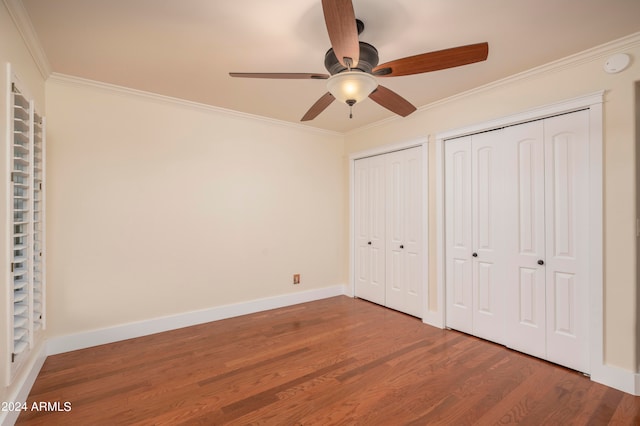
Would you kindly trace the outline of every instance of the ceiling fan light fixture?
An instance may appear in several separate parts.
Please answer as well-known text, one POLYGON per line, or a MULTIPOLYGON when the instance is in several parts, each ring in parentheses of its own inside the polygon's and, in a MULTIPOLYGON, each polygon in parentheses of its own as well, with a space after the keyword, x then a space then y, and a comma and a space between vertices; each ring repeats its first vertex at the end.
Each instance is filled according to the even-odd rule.
POLYGON ((368 97, 378 86, 375 77, 370 74, 360 71, 345 71, 330 77, 327 82, 327 89, 338 101, 352 105, 360 102, 368 97))

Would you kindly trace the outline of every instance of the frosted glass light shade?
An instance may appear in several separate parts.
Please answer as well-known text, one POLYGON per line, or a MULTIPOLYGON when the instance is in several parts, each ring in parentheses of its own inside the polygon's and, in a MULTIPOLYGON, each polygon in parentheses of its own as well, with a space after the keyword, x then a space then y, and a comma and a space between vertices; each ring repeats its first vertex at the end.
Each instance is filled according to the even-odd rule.
POLYGON ((330 77, 327 82, 327 90, 340 102, 354 101, 357 103, 365 99, 377 88, 378 84, 374 76, 370 74, 360 71, 345 71, 330 77))

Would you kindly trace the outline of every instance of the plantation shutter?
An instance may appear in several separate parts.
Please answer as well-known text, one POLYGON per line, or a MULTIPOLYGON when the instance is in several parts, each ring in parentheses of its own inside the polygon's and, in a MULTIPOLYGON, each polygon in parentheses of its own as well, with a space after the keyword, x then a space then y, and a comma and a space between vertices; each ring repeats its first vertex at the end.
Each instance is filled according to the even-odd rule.
POLYGON ((10 192, 10 210, 7 236, 10 247, 10 277, 9 288, 11 289, 10 314, 11 323, 9 327, 11 372, 10 381, 14 378, 28 356, 29 351, 39 340, 39 331, 45 329, 45 190, 44 186, 45 174, 45 120, 36 110, 34 101, 29 98, 16 76, 8 68, 12 78, 9 89, 9 109, 8 113, 9 137, 8 143, 10 192))

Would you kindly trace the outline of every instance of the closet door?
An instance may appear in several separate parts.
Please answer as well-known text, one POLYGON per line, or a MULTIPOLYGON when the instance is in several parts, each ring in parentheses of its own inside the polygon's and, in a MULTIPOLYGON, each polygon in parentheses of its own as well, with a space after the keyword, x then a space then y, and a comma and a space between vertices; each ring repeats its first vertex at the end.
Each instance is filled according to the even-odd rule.
POLYGON ((504 342, 504 283, 505 275, 504 194, 505 179, 503 146, 500 131, 494 131, 449 141, 445 146, 446 236, 447 251, 446 268, 447 307, 447 326, 500 343, 504 342))
POLYGON ((546 252, 545 265, 546 272, 547 340, 547 359, 583 372, 589 372, 588 345, 588 237, 588 201, 589 181, 588 177, 589 121, 588 110, 547 119, 544 123, 545 155, 546 252))
POLYGON ((386 257, 386 306, 418 317, 422 317, 422 231, 421 227, 422 209, 422 147, 417 147, 385 155, 386 185, 386 240, 387 244, 386 257))
POLYGON ((545 258, 545 173, 543 121, 537 121, 505 128, 503 132, 505 151, 504 167, 507 176, 505 190, 506 213, 503 232, 507 235, 506 279, 505 283, 506 305, 505 342, 508 347, 545 359, 546 353, 545 265, 539 265, 545 258))
POLYGON ((480 337, 500 343, 504 342, 504 303, 505 240, 508 236, 504 228, 504 214, 506 198, 504 192, 506 179, 503 156, 504 144, 501 138, 502 131, 493 131, 471 136, 471 172, 472 226, 472 285, 473 333, 480 337))
POLYGON ((354 212, 355 216, 355 296, 380 304, 385 305, 385 215, 385 162, 383 156, 376 156, 355 161, 355 180, 354 184, 355 188, 354 212))
POLYGON ((446 255, 445 276, 446 298, 446 325, 451 328, 473 334, 472 266, 472 239, 471 172, 471 136, 445 142, 445 233, 446 255))
POLYGON ((588 345, 588 188, 588 112, 584 111, 523 124, 447 142, 445 146, 445 177, 447 326, 504 344, 515 349, 584 372, 589 372, 588 345))

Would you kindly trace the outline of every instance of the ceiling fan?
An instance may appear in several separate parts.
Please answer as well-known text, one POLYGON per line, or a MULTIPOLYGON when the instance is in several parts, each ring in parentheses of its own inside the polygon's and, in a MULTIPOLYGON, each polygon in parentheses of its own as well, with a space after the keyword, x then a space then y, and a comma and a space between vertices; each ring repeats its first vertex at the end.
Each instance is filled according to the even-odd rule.
POLYGON ((363 22, 355 18, 352 0, 321 0, 325 21, 332 47, 325 55, 325 66, 330 75, 310 73, 230 73, 230 77, 285 79, 326 79, 328 91, 306 112, 301 121, 313 120, 336 99, 347 104, 350 108, 368 97, 385 108, 401 116, 405 117, 415 111, 416 107, 395 92, 377 83, 376 77, 392 77, 410 75, 446 69, 486 60, 488 55, 488 42, 456 47, 403 58, 378 65, 378 53, 375 47, 367 43, 359 41, 358 36, 364 29, 363 22))

